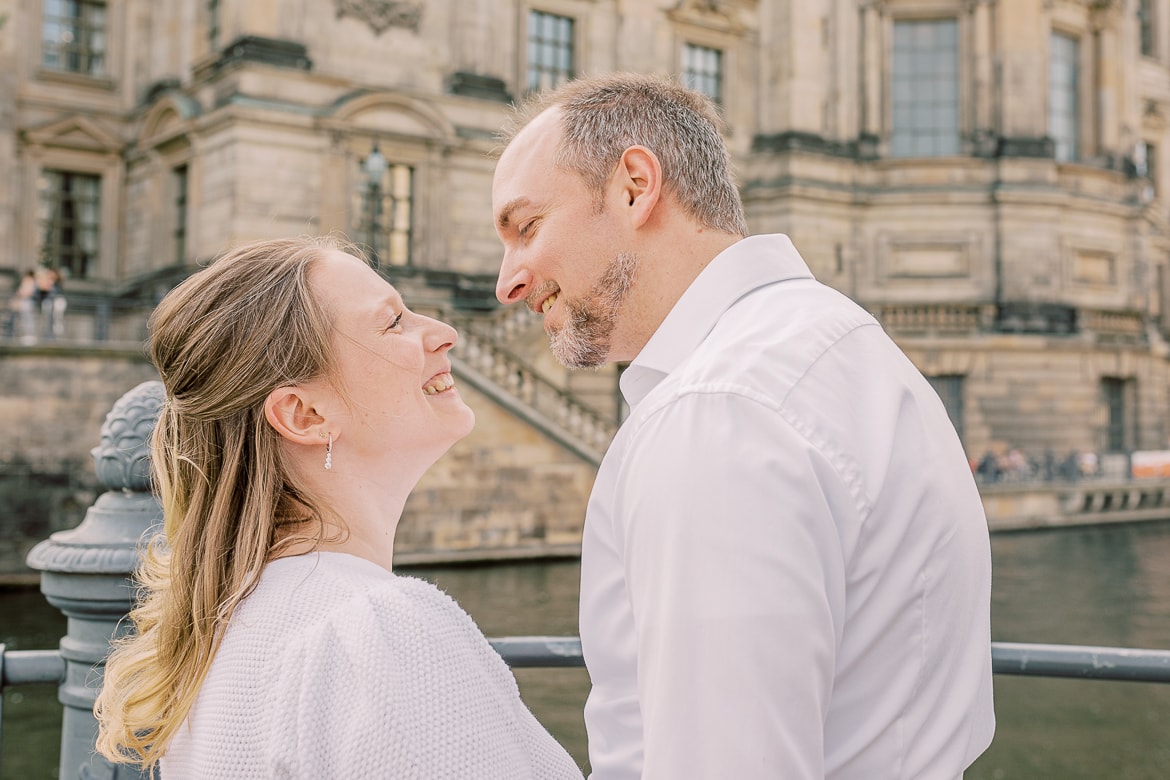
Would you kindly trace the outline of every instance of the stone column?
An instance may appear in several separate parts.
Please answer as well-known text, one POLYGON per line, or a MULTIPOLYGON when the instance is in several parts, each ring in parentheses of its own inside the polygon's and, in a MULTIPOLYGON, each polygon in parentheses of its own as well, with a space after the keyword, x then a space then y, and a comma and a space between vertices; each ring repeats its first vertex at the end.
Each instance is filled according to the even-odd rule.
POLYGON ((975 0, 971 9, 973 78, 972 119, 974 152, 980 156, 990 156, 994 153, 997 132, 994 101, 999 99, 995 88, 992 43, 992 15, 991 0, 975 0))
MULTIPOLYGON (((1123 55, 1118 33, 1119 20, 1109 14, 1095 14, 1091 35, 1086 36, 1084 46, 1096 45, 1092 60, 1095 72, 1093 99, 1086 107, 1092 121, 1087 129, 1082 119, 1082 134, 1094 139, 1087 156, 1093 157, 1101 155, 1132 158, 1134 143, 1137 139, 1137 129, 1126 121, 1121 63, 1123 55)), ((1136 65, 1129 72, 1136 72, 1136 65)))
POLYGON ((883 21, 879 10, 872 1, 861 5, 859 26, 860 30, 861 66, 860 89, 860 137, 872 147, 871 153, 876 154, 877 144, 882 135, 883 91, 883 63, 884 59, 882 27, 883 21))
POLYGON ((26 561, 31 568, 41 571, 41 589, 48 601, 68 616, 67 634, 59 643, 67 674, 58 691, 64 710, 59 775, 61 779, 148 777, 124 766, 115 768, 93 753, 98 724, 91 713, 101 684, 104 661, 111 640, 130 629, 123 619, 135 599, 131 575, 137 567, 139 549, 149 529, 162 523, 162 511, 149 486, 149 439, 165 394, 161 382, 148 380, 128 392, 114 404, 101 429, 101 444, 92 451, 98 479, 108 490, 98 498, 78 527, 55 533, 32 549, 26 561))
POLYGON ((1008 8, 998 5, 992 19, 993 37, 998 47, 1001 69, 997 92, 1001 101, 999 133, 1013 143, 1032 142, 1047 136, 1047 79, 1043 76, 1047 72, 1051 30, 1048 4, 1042 0, 1016 0, 1008 8))

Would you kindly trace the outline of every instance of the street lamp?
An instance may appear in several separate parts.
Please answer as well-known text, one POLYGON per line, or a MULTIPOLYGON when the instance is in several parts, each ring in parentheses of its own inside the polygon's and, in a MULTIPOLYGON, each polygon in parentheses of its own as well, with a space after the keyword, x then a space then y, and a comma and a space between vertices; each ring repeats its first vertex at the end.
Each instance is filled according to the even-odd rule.
POLYGON ((367 178, 367 226, 369 234, 369 244, 375 268, 380 265, 378 248, 379 222, 381 207, 381 191, 383 179, 387 168, 386 158, 381 154, 376 142, 371 151, 362 162, 362 166, 367 178))

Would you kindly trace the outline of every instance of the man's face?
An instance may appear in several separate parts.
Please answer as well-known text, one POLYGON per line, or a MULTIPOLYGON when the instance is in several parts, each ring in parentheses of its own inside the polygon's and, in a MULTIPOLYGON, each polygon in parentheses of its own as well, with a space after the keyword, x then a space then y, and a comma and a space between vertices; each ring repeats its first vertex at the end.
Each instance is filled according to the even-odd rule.
POLYGON ((493 210, 496 228, 505 248, 497 289, 497 297, 505 305, 523 300, 530 309, 542 315, 555 357, 566 367, 597 367, 612 359, 622 359, 622 316, 628 294, 637 277, 637 255, 622 248, 621 226, 604 199, 600 202, 577 174, 556 168, 553 162, 561 134, 555 108, 537 117, 513 140, 499 160, 493 182, 493 210))

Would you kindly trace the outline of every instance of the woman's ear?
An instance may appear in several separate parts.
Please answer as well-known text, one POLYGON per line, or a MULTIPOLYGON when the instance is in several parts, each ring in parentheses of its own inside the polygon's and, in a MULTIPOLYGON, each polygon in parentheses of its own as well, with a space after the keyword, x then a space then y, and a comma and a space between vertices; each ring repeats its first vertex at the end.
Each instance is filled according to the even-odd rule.
POLYGON ((266 419, 281 437, 293 443, 316 446, 323 435, 325 419, 316 409, 307 390, 298 386, 288 386, 274 389, 265 400, 264 409, 266 419))

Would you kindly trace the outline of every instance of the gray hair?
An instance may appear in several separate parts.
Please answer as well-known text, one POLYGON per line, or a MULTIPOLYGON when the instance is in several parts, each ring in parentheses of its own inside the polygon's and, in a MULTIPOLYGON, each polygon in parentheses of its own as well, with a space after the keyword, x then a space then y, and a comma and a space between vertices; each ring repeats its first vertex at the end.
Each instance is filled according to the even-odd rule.
POLYGON ((535 116, 552 107, 560 108, 563 140, 554 162, 557 167, 578 173, 596 196, 596 207, 600 209, 602 193, 615 165, 628 147, 639 145, 652 151, 662 166, 665 190, 674 196, 686 212, 708 229, 740 236, 749 235, 742 202, 732 174, 729 155, 721 134, 723 124, 717 108, 708 97, 661 76, 631 73, 613 73, 597 77, 570 81, 554 90, 533 96, 518 106, 510 124, 501 131, 500 139, 506 146, 535 116))

